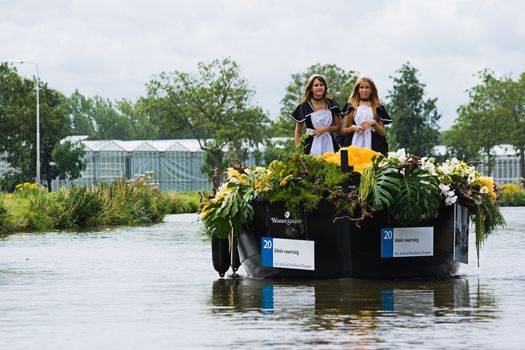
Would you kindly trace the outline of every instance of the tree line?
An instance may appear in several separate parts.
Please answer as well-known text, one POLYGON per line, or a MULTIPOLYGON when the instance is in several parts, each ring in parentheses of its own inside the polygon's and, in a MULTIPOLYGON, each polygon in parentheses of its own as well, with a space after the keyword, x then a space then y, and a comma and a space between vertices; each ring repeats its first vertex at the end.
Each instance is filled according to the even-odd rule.
MULTIPOLYGON (((87 135, 89 139, 196 139, 206 155, 207 163, 205 169, 217 184, 218 178, 212 174, 220 174, 228 162, 241 162, 247 159, 247 147, 265 144, 267 152, 259 157, 268 161, 275 157, 276 146, 269 143, 270 137, 293 137, 294 125, 288 114, 297 104, 308 77, 314 73, 325 75, 330 92, 339 105, 344 105, 358 76, 357 72, 329 64, 313 64, 303 72, 292 74, 281 101, 279 117, 272 121, 268 112, 254 102, 255 91, 242 76, 239 65, 231 58, 198 63, 196 73, 176 71, 160 73, 147 82, 145 94, 134 101, 123 99, 113 101, 99 96, 87 97, 76 90, 69 96, 51 88, 44 82, 40 82, 41 145, 42 181, 50 187, 52 179, 78 178, 85 165, 81 161, 84 154, 80 146, 61 140, 70 135, 87 135)), ((383 100, 394 121, 386 133, 392 149, 405 148, 409 152, 421 155, 433 155, 434 146, 442 142, 449 147, 451 154, 472 162, 485 155, 493 162, 492 150, 495 144, 509 143, 515 146, 523 159, 525 110, 524 93, 525 77, 523 73, 517 82, 506 76, 498 79, 489 69, 479 73, 480 83, 469 90, 469 103, 458 108, 458 117, 450 130, 440 134, 438 124, 441 116, 437 108, 437 99, 427 97, 417 69, 406 62, 391 77, 393 84, 383 100)), ((4 153, 12 168, 1 178, 0 185, 5 190, 10 190, 18 183, 35 179, 35 81, 20 76, 15 68, 3 62, 0 66, 0 154, 4 153)), ((292 148, 294 142, 289 142, 281 147, 292 148)))

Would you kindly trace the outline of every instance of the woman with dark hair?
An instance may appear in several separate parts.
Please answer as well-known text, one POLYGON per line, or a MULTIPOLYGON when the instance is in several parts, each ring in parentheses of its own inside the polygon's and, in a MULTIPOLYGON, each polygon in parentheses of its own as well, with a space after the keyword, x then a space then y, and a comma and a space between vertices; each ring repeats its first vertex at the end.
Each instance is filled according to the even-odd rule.
POLYGON ((306 132, 309 136, 306 140, 304 147, 304 153, 312 155, 321 155, 327 152, 335 152, 338 148, 332 133, 338 132, 340 128, 339 117, 340 109, 336 101, 332 99, 328 92, 328 88, 325 78, 319 74, 315 74, 310 77, 304 90, 302 96, 300 103, 290 115, 296 123, 294 137, 296 145, 300 143, 304 124, 306 127, 306 132))
POLYGON ((381 153, 386 156, 388 152, 388 145, 385 135, 385 125, 390 124, 392 120, 385 108, 380 102, 377 89, 373 81, 370 77, 363 76, 358 78, 347 103, 343 108, 341 114, 344 118, 341 127, 340 134, 347 135, 342 146, 355 146, 364 148, 368 148, 381 153))

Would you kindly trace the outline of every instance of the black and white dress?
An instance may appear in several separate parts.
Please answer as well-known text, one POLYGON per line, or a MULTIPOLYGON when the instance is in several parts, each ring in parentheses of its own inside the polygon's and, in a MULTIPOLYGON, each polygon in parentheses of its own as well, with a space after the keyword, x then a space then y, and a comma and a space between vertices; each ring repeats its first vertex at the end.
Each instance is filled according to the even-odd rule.
POLYGON ((335 152, 338 147, 332 134, 328 132, 318 136, 314 137, 310 134, 317 128, 333 125, 333 113, 340 114, 340 108, 336 101, 332 99, 328 99, 327 108, 316 111, 310 102, 308 101, 297 106, 293 112, 290 115, 296 123, 305 123, 306 127, 306 132, 311 135, 307 138, 305 146, 305 153, 316 156, 329 152, 335 152))
MULTIPOLYGON (((343 143, 343 146, 350 146, 350 145, 358 147, 371 149, 387 156, 388 150, 388 144, 385 137, 378 134, 373 127, 366 129, 363 133, 359 134, 355 133, 348 134, 343 143)), ((354 116, 353 125, 359 125, 367 120, 373 119, 374 117, 371 106, 358 106, 354 116)), ((391 124, 392 120, 384 106, 381 105, 377 107, 376 112, 378 117, 384 125, 391 124)), ((341 112, 341 116, 344 116, 352 112, 354 109, 351 105, 346 104, 341 112)))

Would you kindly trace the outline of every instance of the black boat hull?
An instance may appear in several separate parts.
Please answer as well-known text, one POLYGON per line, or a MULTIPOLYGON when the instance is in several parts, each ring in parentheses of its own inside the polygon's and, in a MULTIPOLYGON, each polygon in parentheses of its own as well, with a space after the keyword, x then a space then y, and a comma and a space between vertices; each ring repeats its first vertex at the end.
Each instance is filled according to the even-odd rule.
POLYGON ((373 217, 360 222, 359 226, 345 219, 333 221, 333 206, 326 202, 321 203, 315 212, 304 214, 303 221, 305 228, 302 234, 294 225, 286 224, 286 220, 281 220, 281 229, 271 223, 279 220, 271 217, 276 213, 287 212, 285 208, 270 205, 266 200, 260 199, 254 203, 254 217, 251 223, 236 235, 239 255, 243 267, 249 277, 261 279, 272 278, 322 279, 327 278, 353 277, 377 279, 439 277, 450 277, 457 273, 461 262, 466 262, 468 255, 468 210, 458 205, 442 207, 437 218, 412 226, 432 228, 432 253, 428 256, 385 257, 382 246, 384 242, 382 229, 403 226, 394 224, 386 211, 375 213, 373 217), (263 266, 262 239, 267 237, 284 240, 299 240, 313 242, 314 250, 313 255, 314 269, 285 268, 270 266, 263 266))

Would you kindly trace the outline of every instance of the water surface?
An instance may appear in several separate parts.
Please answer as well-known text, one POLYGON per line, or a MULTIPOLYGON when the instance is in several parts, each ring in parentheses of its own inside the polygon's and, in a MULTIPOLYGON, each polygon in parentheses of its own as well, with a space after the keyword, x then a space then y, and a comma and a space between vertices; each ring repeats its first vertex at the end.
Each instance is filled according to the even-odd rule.
POLYGON ((220 279, 211 264, 210 244, 200 233, 201 227, 196 214, 167 216, 164 223, 147 227, 122 228, 97 232, 70 233, 19 234, 0 239, 0 349, 140 349, 193 348, 238 349, 258 348, 275 349, 297 348, 301 349, 378 348, 400 349, 411 348, 441 349, 445 347, 522 349, 525 342, 525 208, 503 208, 508 226, 485 241, 478 269, 472 238, 469 265, 462 265, 459 277, 447 280, 377 281, 346 279, 306 281, 263 281, 241 278, 220 279))

